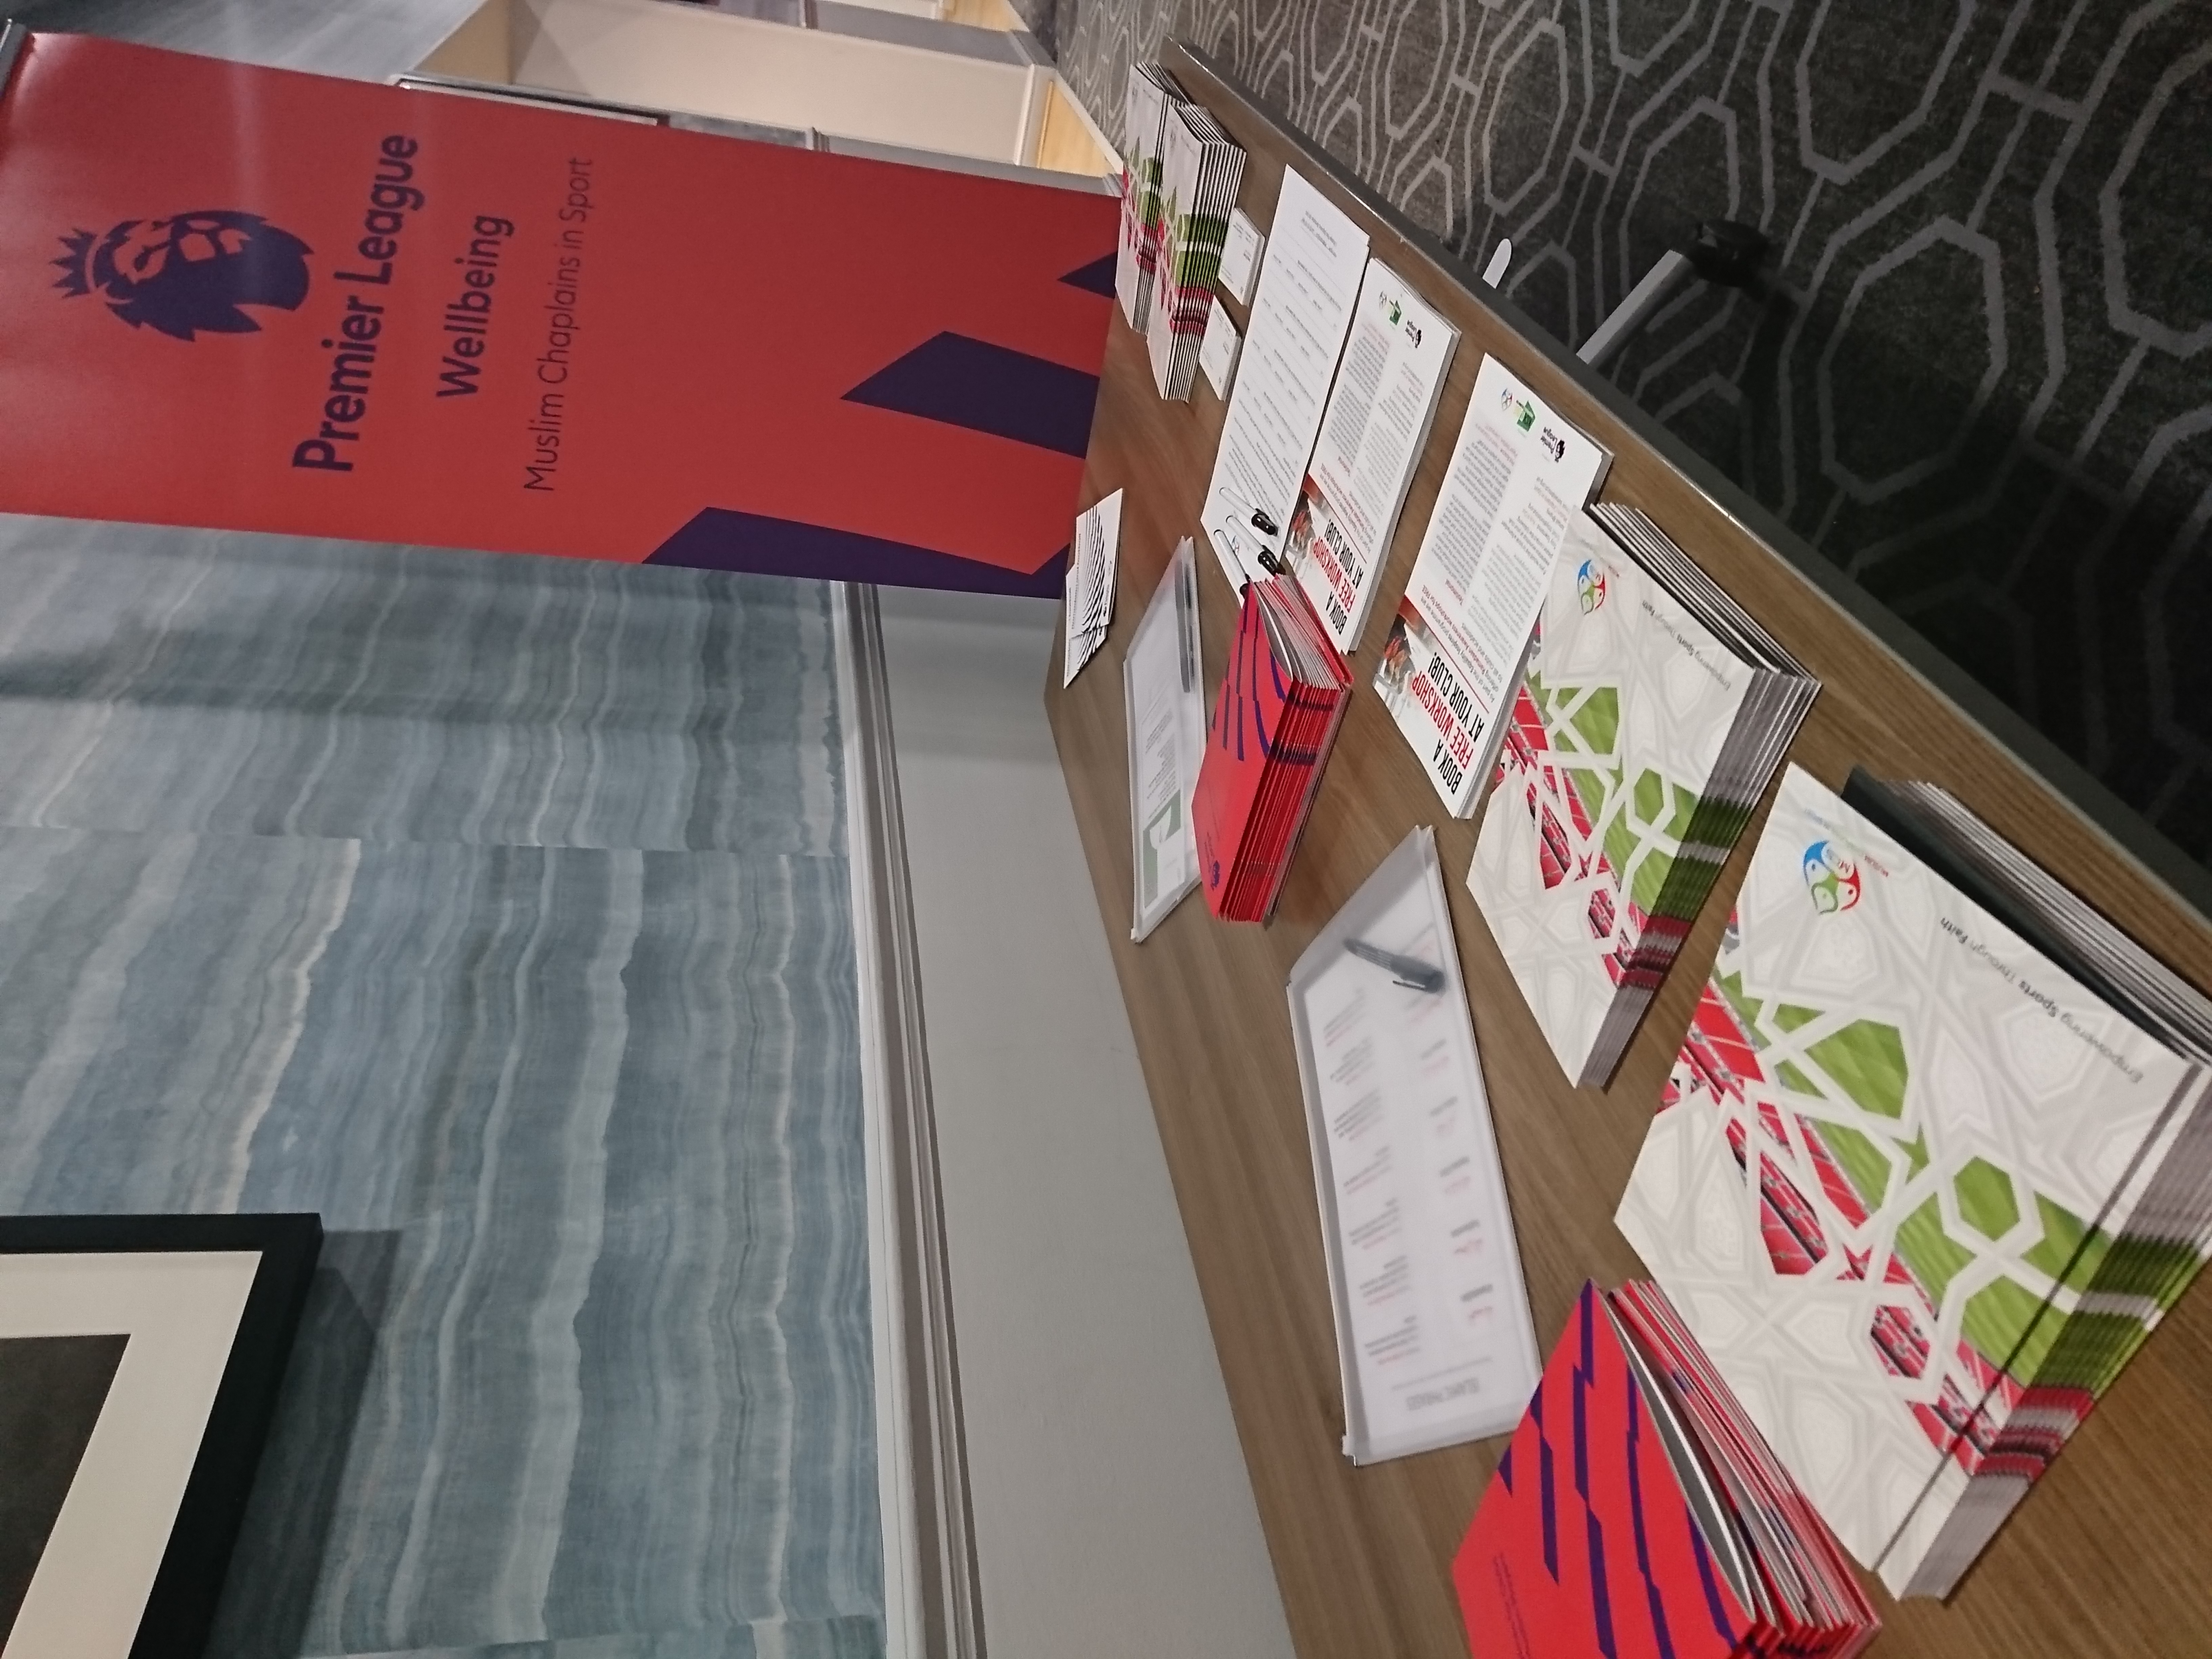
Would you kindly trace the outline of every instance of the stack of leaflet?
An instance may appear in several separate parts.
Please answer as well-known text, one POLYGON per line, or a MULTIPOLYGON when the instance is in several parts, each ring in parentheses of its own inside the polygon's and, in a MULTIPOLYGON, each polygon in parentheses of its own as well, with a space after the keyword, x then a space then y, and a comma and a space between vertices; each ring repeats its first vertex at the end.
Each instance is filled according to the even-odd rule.
POLYGON ((1955 804, 1925 786, 1858 792, 1905 834, 1893 835, 1793 766, 1753 854, 1732 923, 1615 1218, 1789 1469, 1850 1551, 1898 1594, 1946 1594, 2203 1261, 2212 1210, 2212 1009, 1955 804))
POLYGON ((1169 104, 1162 137, 1160 232, 1145 330, 1157 387, 1163 398, 1180 401, 1188 398, 1207 324, 1214 282, 1243 170, 1245 153, 1228 138, 1207 112, 1194 104, 1176 100, 1169 104))
POLYGON ((1941 787, 1920 781, 1883 784, 1855 772, 1844 797, 2129 1018, 2200 1068, 2174 1114, 2170 1144, 2124 1224, 2109 1222, 2103 1241, 2081 1245, 2100 1255, 2082 1295, 2097 1312, 2068 1318, 2051 1332, 2034 1367, 2012 1366, 2021 1395, 1975 1468, 1966 1489, 1905 1592, 1946 1596, 2193 1279, 2212 1247, 2212 1113, 2207 1113, 2206 1073, 2212 1069, 2212 1003, 2002 838, 1941 787))
POLYGON ((1169 107, 1182 100, 1179 86, 1158 64, 1142 64, 1131 66, 1125 99, 1124 174, 1115 273, 1115 294, 1126 320, 1135 329, 1146 326, 1161 226, 1161 149, 1169 107))
POLYGON ((1483 822, 1468 884, 1557 1059, 1577 1085, 1607 1082, 1820 686, 1640 512, 1603 503, 1577 517, 1543 598, 1540 628, 1505 733, 1498 787, 1483 822))
POLYGON ((1224 920, 1264 922, 1273 908, 1349 698, 1351 676, 1291 579, 1279 575, 1247 585, 1193 803, 1200 864, 1209 908, 1224 920))
POLYGON ((1454 1577, 1474 1654, 1565 1659, 1650 1655, 1683 1659, 1765 1659, 1776 1655, 1844 1659, 1864 1650, 1881 1623, 1827 1529, 1657 1288, 1635 1283, 1607 1295, 1587 1283, 1454 1562, 1454 1577))
POLYGON ((1117 583, 1118 543, 1122 492, 1117 489, 1078 517, 1065 578, 1063 686, 1067 686, 1102 646, 1110 625, 1117 583))

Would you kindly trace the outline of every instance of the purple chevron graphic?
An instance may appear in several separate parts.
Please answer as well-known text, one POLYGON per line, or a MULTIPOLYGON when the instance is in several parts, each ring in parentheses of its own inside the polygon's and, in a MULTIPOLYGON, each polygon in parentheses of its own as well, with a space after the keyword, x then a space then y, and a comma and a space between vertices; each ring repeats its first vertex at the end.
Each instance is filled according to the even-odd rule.
POLYGON ((706 508, 696 514, 652 553, 645 562, 666 566, 948 590, 1052 598, 1062 597, 1067 549, 1064 548, 1028 574, 909 544, 799 521, 723 508, 706 508))
POLYGON ((1060 276, 1058 282, 1109 299, 1113 298, 1116 254, 1109 253, 1060 276))
POLYGON ((1726 1607, 1701 1528, 1692 1528, 1691 1540, 1709 1615, 1717 1633, 1723 1641, 1733 1646, 1738 1641, 1738 1634, 1726 1607))
POLYGON ((1603 1528, 1595 1510, 1587 1510, 1585 1515, 1589 1563, 1589 1573, 1595 1637, 1600 1651, 1608 1659, 1618 1659, 1610 1602, 1603 1528))
POLYGON ((1080 458, 1086 454, 1098 385, 1098 377, 1037 356, 946 331, 916 347, 845 393, 846 400, 942 422, 1080 458))
POLYGON ((1553 1455, 1549 1441, 1540 1436, 1538 1442, 1539 1459, 1539 1495, 1544 1561, 1548 1572, 1556 1583, 1559 1576, 1557 1532, 1557 1507, 1553 1455))
MULTIPOLYGON (((1644 1583, 1650 1617, 1652 1635, 1660 1659, 1674 1659, 1675 1652, 1668 1623, 1663 1592, 1653 1575, 1641 1483, 1639 1444, 1642 1436, 1643 1404, 1640 1391, 1632 1378, 1628 1388, 1628 1430, 1626 1457, 1632 1540, 1637 1566, 1644 1583)), ((1699 1531, 1693 1520, 1690 1531, 1694 1540, 1699 1531)))

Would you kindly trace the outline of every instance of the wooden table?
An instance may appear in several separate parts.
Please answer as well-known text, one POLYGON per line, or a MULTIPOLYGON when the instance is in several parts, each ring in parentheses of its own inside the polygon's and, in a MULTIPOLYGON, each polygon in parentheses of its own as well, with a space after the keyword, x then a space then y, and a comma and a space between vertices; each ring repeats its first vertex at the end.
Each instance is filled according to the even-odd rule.
MULTIPOLYGON (((1283 986, 1290 966, 1316 931, 1415 823, 1435 825, 1540 1342, 1548 1352, 1580 1285, 1644 1276, 1611 1219, 1765 814, 1746 835, 1610 1088, 1575 1090, 1553 1060, 1464 886, 1474 825, 1449 820, 1369 684, 1483 356, 1494 355, 1616 455, 1603 496, 1643 507, 1825 683, 1792 757, 1833 787, 1859 763, 1881 775, 1940 781, 2200 987, 2212 985, 2212 933, 2150 871, 1994 738, 1985 699, 1979 724, 1930 681, 1948 675, 1906 641, 1736 493, 1708 477, 1649 421, 1462 276, 1193 53, 1170 47, 1168 65, 1249 154, 1240 204, 1264 229, 1291 161, 1370 231, 1374 252, 1453 320, 1463 337, 1354 667, 1358 690, 1275 920, 1266 928, 1216 922, 1195 893, 1140 946, 1129 942, 1132 846, 1120 657, 1178 538, 1194 535, 1225 410, 1202 378, 1187 405, 1155 396, 1141 338, 1115 320, 1089 456, 1085 503, 1124 488, 1116 625, 1103 653, 1064 694, 1055 659, 1046 699, 1292 1632, 1304 1657, 1465 1655, 1448 1569, 1503 1440, 1355 1470, 1341 1455, 1342 1405, 1308 1144, 1283 986)), ((1951 1602, 1892 1604, 1867 1575, 1887 1624, 1884 1659, 2212 1654, 2212 1288, 2200 1282, 2129 1369, 1951 1602)), ((1236 601, 1200 536, 1202 634, 1209 686, 1221 674, 1236 601)))

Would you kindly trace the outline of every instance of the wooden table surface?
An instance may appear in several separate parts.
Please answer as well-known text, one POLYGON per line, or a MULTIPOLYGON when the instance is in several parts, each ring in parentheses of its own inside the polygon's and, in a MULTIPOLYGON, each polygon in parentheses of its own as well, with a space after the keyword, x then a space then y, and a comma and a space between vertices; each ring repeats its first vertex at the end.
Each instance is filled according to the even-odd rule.
MULTIPOLYGON (((1194 55, 1171 46, 1168 64, 1249 152, 1240 205, 1265 229, 1288 161, 1370 232, 1374 252, 1451 319, 1463 336, 1353 669, 1357 690, 1275 919, 1267 928, 1215 921, 1195 891, 1142 945, 1129 942, 1133 877, 1121 655, 1178 538, 1194 535, 1225 409, 1202 377, 1187 405, 1155 396, 1141 338, 1115 319, 1089 457, 1084 502, 1125 489, 1116 617, 1108 645, 1064 694, 1055 656, 1045 696, 1294 1639, 1304 1657, 1465 1655, 1448 1568, 1504 1440, 1354 1469, 1341 1455, 1342 1407, 1311 1166, 1283 985, 1291 963, 1319 928, 1415 823, 1435 825, 1540 1345, 1549 1352, 1580 1284, 1644 1276, 1611 1219, 1765 815, 1746 834, 1611 1086, 1571 1088, 1547 1048, 1464 884, 1474 824, 1449 820, 1369 684, 1483 356, 1494 354, 1616 456, 1602 497, 1643 507, 1824 682, 1792 757, 1833 787, 1859 763, 1881 775, 1940 781, 2200 987, 2212 985, 2212 933, 2142 866, 2015 759, 1806 574, 1745 528, 1746 506, 1715 499, 1668 463, 1653 427, 1551 345, 1526 337, 1194 55)), ((2212 1289, 2200 1282, 2139 1355, 1950 1603, 1892 1603, 1867 1574, 1888 1629, 1875 1651, 1888 1659, 2212 1654, 2212 1289)), ((1203 647, 1209 689, 1222 672, 1236 599, 1199 536, 1203 647)))

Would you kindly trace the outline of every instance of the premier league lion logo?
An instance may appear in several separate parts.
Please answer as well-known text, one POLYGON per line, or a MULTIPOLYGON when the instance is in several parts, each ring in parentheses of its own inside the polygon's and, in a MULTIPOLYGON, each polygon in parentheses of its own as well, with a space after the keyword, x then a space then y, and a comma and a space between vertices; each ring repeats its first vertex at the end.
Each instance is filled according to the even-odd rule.
POLYGON ((100 292, 115 314, 134 328, 144 325, 180 341, 192 341, 199 332, 238 333, 258 331, 261 325, 243 308, 252 305, 295 310, 308 291, 307 244, 257 215, 234 210, 197 210, 164 219, 123 221, 103 234, 82 230, 64 239, 66 253, 54 262, 65 274, 55 285, 69 296, 100 292))

